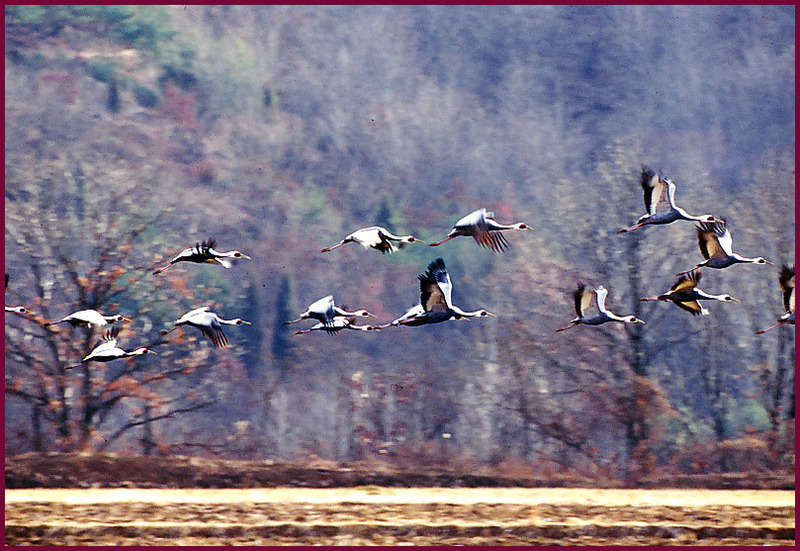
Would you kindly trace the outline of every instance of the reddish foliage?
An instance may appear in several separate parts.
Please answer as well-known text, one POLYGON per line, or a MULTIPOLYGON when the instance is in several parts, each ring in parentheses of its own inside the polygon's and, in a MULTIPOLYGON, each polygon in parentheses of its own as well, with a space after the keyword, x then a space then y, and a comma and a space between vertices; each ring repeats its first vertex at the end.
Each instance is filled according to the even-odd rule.
POLYGON ((175 121, 181 127, 187 129, 198 129, 202 128, 202 124, 196 119, 196 99, 193 94, 183 93, 172 83, 168 83, 165 87, 163 99, 161 107, 161 113, 175 121))

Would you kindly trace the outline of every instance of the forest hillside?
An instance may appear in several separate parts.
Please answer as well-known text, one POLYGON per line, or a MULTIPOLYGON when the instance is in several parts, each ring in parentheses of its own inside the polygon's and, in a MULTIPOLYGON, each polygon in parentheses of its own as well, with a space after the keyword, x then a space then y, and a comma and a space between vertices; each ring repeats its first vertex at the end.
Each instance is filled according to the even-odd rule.
POLYGON ((795 10, 790 6, 6 6, 5 11, 5 305, 26 307, 28 314, 5 313, 5 454, 38 451, 201 456, 224 459, 383 462, 399 466, 470 466, 545 476, 558 473, 628 477, 657 472, 688 473, 794 469, 795 327, 787 325, 756 335, 785 313, 778 278, 782 265, 795 265, 795 10), (683 221, 617 234, 646 212, 640 180, 644 165, 676 183, 675 202, 690 213, 726 219, 736 253, 772 262, 703 270, 702 290, 729 294, 741 302, 704 301, 708 315, 694 316, 670 303, 639 301, 668 291, 679 273, 702 261, 694 222, 683 221), (374 315, 355 324, 391 323, 419 300, 419 276, 439 256, 447 265, 454 304, 468 311, 486 309, 497 317, 368 331, 294 333, 314 323, 285 324, 326 294, 347 310, 365 309, 374 315), (119 346, 126 351, 145 345, 156 354, 79 365, 105 329, 46 324, 85 308, 132 318, 119 324, 119 346), (463 236, 433 248, 460 218, 482 207, 504 223, 525 222, 533 231, 507 231, 508 250, 499 254, 463 236), (557 330, 575 318, 573 294, 580 284, 608 289, 607 308, 646 321, 557 330), (191 326, 160 334, 187 312, 201 306, 252 325, 223 327, 229 346, 220 349, 191 326), (421 239, 387 255, 352 243, 322 254, 357 228, 375 225, 421 239), (156 275, 176 254, 209 238, 217 251, 238 250, 250 257, 231 266, 179 263, 156 275))

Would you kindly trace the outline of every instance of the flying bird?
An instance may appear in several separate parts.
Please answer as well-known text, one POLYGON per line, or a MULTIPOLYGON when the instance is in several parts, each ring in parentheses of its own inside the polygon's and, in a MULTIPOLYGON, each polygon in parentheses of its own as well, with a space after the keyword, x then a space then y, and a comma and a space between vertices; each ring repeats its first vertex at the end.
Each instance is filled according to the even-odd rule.
POLYGON ((167 330, 163 330, 159 333, 165 335, 179 327, 186 325, 196 327, 208 338, 209 338, 215 347, 220 348, 227 346, 227 340, 222 329, 222 325, 250 325, 251 323, 238 318, 227 320, 221 318, 215 313, 210 311, 210 307, 206 306, 189 311, 174 323, 174 327, 167 330))
POLYGON ((782 265, 779 277, 779 283, 782 293, 782 301, 786 313, 780 317, 775 325, 763 330, 757 331, 756 334, 762 334, 784 324, 795 325, 795 289, 794 266, 790 266, 782 265))
POLYGON ((452 288, 451 278, 446 270, 445 264, 442 258, 438 258, 429 264, 425 273, 417 276, 420 282, 420 299, 419 303, 407 311, 404 315, 388 324, 378 326, 382 328, 403 325, 415 326, 442 322, 452 319, 460 320, 475 317, 496 316, 484 309, 468 312, 464 311, 452 304, 451 298, 452 288))
POLYGON ((328 323, 320 322, 304 330, 295 331, 295 334, 304 334, 318 330, 324 330, 330 334, 334 334, 343 329, 366 331, 377 331, 381 329, 377 326, 365 325, 354 325, 354 319, 342 316, 334 316, 328 323))
POLYGON ((212 263, 219 264, 226 268, 231 268, 232 264, 230 258, 242 259, 240 258, 249 259, 251 258, 237 250, 226 252, 220 252, 213 249, 215 243, 215 239, 209 239, 199 244, 184 250, 176 256, 165 266, 154 271, 154 275, 159 274, 177 262, 212 263))
POLYGON ((472 236, 481 247, 488 247, 497 252, 503 252, 510 244, 500 231, 517 229, 522 230, 528 230, 533 229, 522 222, 511 224, 500 224, 494 218, 494 213, 481 208, 458 220, 446 238, 441 241, 429 244, 432 246, 437 246, 459 236, 472 236))
POLYGON ((599 325, 610 321, 614 321, 626 323, 646 323, 633 315, 619 316, 610 311, 605 308, 605 302, 608 292, 602 285, 593 291, 587 289, 586 284, 581 284, 573 294, 576 313, 577 317, 572 320, 569 325, 555 330, 558 332, 566 330, 578 324, 593 325, 599 325), (594 297, 598 313, 592 316, 587 316, 586 312, 591 306, 591 302, 594 297))
POLYGON ((646 225, 659 225, 668 224, 678 220, 685 220, 701 222, 712 222, 717 219, 709 214, 697 216, 690 214, 682 208, 677 206, 674 199, 676 185, 669 179, 663 178, 648 167, 642 167, 641 184, 644 191, 644 201, 646 208, 646 213, 639 218, 636 224, 626 228, 620 229, 617 233, 627 233, 646 225), (668 209, 657 212, 658 205, 663 202, 666 191, 668 209))
POLYGON ((333 331, 333 321, 336 316, 352 317, 360 316, 367 317, 374 317, 374 315, 363 309, 350 312, 336 306, 332 295, 329 295, 314 302, 296 319, 284 322, 285 325, 292 324, 307 319, 314 319, 323 324, 323 327, 330 327, 333 331))
POLYGON ((377 250, 384 254, 389 253, 393 253, 407 244, 412 243, 423 243, 423 241, 411 235, 399 236, 393 234, 383 227, 377 226, 372 226, 365 228, 359 229, 349 234, 341 241, 337 244, 330 247, 323 248, 321 252, 328 252, 350 242, 355 242, 360 244, 366 249, 372 248, 377 250), (398 242, 397 246, 392 241, 398 242))
POLYGON ((656 297, 648 298, 641 298, 640 301, 672 301, 676 306, 689 312, 693 315, 708 315, 708 311, 703 308, 699 301, 702 300, 714 300, 726 302, 741 302, 727 294, 710 294, 696 287, 698 284, 703 274, 698 270, 694 270, 686 274, 679 276, 677 281, 670 287, 669 291, 656 297))
MULTIPOLYGON (((5 306, 5 312, 10 313, 23 314, 27 314, 32 313, 26 307, 22 306, 10 307, 12 306, 5 306)), ((5 284, 4 291, 8 289, 9 281, 10 277, 8 273, 5 273, 5 284)))
POLYGON ((686 274, 697 268, 706 267, 718 269, 726 268, 737 263, 773 264, 761 257, 748 258, 732 252, 732 238, 724 219, 718 219, 713 222, 702 222, 696 226, 699 246, 701 253, 705 260, 699 263, 691 269, 675 275, 686 274))
POLYGON ((47 322, 44 326, 49 326, 61 323, 67 323, 74 327, 84 325, 90 328, 93 326, 101 327, 122 321, 131 321, 131 318, 120 315, 106 316, 95 310, 91 309, 87 309, 76 312, 65 317, 60 320, 47 322))
POLYGON ((106 362, 112 361, 117 359, 145 354, 156 354, 144 346, 131 351, 125 351, 117 346, 119 328, 115 327, 106 333, 99 343, 80 363, 66 367, 66 369, 72 369, 91 361, 106 362))

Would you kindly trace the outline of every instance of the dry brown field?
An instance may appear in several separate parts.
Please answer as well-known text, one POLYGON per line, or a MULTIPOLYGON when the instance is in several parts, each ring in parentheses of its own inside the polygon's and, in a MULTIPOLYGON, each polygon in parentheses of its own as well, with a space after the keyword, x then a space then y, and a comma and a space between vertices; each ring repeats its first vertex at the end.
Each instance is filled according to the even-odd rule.
POLYGON ((5 497, 5 544, 10 545, 326 545, 575 545, 794 545, 795 513, 794 490, 710 490, 688 489, 657 490, 562 488, 394 488, 366 486, 346 488, 151 489, 122 488, 6 490, 5 497))

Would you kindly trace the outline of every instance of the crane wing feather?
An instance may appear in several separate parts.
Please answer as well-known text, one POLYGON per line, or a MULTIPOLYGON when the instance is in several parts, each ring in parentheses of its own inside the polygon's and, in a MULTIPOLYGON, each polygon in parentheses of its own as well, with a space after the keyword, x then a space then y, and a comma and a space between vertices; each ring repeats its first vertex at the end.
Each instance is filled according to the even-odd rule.
POLYGON ((608 292, 604 287, 600 286, 595 290, 595 294, 597 298, 597 307, 599 311, 604 312, 606 311, 605 306, 605 302, 608 292))
POLYGON ((693 301, 685 302, 678 301, 673 303, 677 305, 676 306, 689 312, 693 315, 700 315, 702 312, 702 308, 698 301, 694 300, 693 301))
POLYGON ((426 311, 439 310, 445 310, 449 308, 451 304, 451 293, 452 287, 449 275, 446 270, 443 259, 439 258, 430 263, 425 274, 420 274, 418 277, 420 281, 420 303, 426 311))
POLYGON ((783 304, 787 313, 791 313, 794 312, 794 290, 795 286, 794 273, 794 267, 785 266, 782 266, 779 278, 779 283, 783 293, 783 304))
POLYGON ((224 348, 227 344, 227 340, 221 328, 222 327, 211 325, 213 326, 198 326, 203 334, 204 335, 211 340, 212 344, 217 348, 224 348))
POLYGON ((592 300, 595 293, 591 290, 587 290, 585 284, 581 284, 574 293, 574 301, 576 313, 578 317, 584 317, 584 313, 591 305, 592 300))
POLYGON ((675 283, 671 286, 670 291, 688 291, 696 287, 701 278, 701 271, 695 270, 687 274, 681 275, 675 283))
POLYGON ((641 185, 644 191, 644 202, 647 214, 651 215, 655 213, 658 204, 663 198, 665 187, 664 183, 653 170, 643 166, 641 177, 641 185))
POLYGON ((698 243, 701 253, 706 260, 718 257, 726 257, 730 255, 732 244, 732 239, 724 221, 720 220, 712 223, 701 222, 697 227, 698 243))

